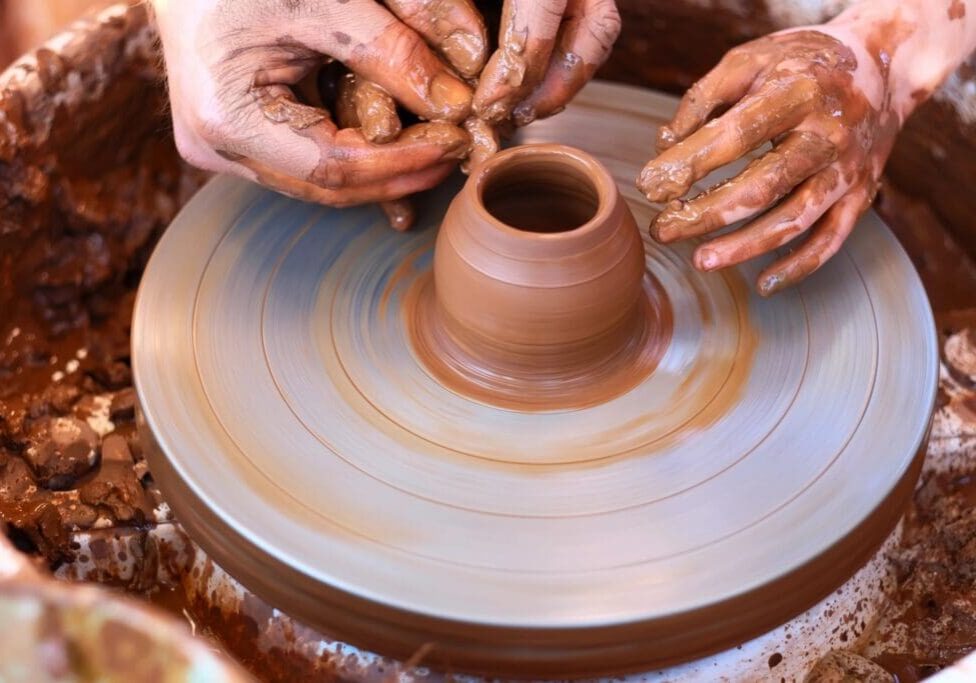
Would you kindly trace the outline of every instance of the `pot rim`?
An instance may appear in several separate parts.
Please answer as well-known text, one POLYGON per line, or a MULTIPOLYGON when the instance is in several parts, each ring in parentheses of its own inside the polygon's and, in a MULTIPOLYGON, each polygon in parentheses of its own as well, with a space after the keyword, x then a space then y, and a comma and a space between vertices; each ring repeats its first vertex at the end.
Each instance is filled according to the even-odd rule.
POLYGON ((475 182, 466 184, 465 190, 473 192, 472 208, 480 218, 497 230, 516 239, 549 243, 578 239, 590 234, 610 220, 615 208, 616 185, 608 170, 590 154, 572 146, 552 143, 536 143, 511 147, 496 154, 475 171, 475 182), (596 191, 597 205, 594 214, 583 224, 571 229, 551 232, 539 232, 521 229, 503 222, 489 211, 484 202, 484 192, 490 180, 527 157, 534 161, 549 161, 553 166, 573 167, 585 176, 596 191))

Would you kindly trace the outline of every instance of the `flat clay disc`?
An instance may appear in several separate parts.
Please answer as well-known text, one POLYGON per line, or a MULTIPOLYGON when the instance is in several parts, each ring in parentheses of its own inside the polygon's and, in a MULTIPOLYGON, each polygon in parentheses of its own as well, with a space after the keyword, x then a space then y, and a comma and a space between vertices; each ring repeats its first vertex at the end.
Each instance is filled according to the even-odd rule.
MULTIPOLYGON (((764 301, 750 289, 762 262, 719 274, 700 274, 690 266, 691 244, 665 247, 646 241, 647 266, 666 291, 674 313, 673 337, 656 370, 633 390, 603 405, 573 411, 515 412, 471 401, 437 384, 414 355, 404 319, 408 292, 430 267, 435 228, 459 182, 443 187, 424 200, 418 230, 394 233, 377 207, 336 210, 293 201, 238 180, 218 177, 195 197, 167 231, 146 270, 133 324, 133 359, 152 469, 179 518, 219 564, 270 603, 347 642, 405 659, 429 642, 423 662, 475 673, 578 676, 655 668, 735 645, 796 615, 842 584, 872 553, 895 524, 913 487, 937 387, 937 348, 931 309, 910 261, 876 214, 865 215, 843 251, 804 285, 764 301)), ((642 90, 594 83, 561 115, 528 127, 520 142, 563 142, 587 150, 609 167, 643 229, 655 211, 634 190, 634 179, 650 153, 655 132, 677 101, 642 90)))

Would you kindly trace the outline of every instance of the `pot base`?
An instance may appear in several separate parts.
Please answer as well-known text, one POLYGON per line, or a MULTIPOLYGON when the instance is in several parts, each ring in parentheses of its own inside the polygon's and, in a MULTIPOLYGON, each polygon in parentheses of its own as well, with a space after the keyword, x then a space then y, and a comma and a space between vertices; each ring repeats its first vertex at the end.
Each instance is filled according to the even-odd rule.
POLYGON ((580 409, 605 403, 625 394, 644 381, 657 366, 671 340, 673 314, 667 294, 653 275, 645 272, 638 307, 607 346, 611 353, 593 360, 588 353, 580 362, 541 363, 501 356, 493 359, 475 351, 451 333, 438 306, 432 274, 428 273, 414 284, 403 302, 403 314, 414 352, 436 381, 460 396, 503 409, 536 412, 580 409))

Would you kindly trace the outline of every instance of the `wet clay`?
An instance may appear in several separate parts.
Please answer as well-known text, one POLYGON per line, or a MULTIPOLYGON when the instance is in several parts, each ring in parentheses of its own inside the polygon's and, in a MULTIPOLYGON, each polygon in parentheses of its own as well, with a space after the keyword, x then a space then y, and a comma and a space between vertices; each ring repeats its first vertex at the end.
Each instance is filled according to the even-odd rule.
POLYGON ((536 119, 558 114, 608 57, 621 29, 621 21, 614 2, 583 2, 579 0, 544 0, 540 1, 512 0, 503 4, 499 30, 499 46, 484 68, 473 102, 474 112, 486 121, 496 124, 509 119, 519 126, 524 126, 536 119))
POLYGON ((129 361, 129 323, 137 278, 159 233, 205 176, 181 164, 165 125, 158 61, 146 12, 133 10, 79 21, 57 54, 45 47, 0 75, 0 203, 0 518, 21 548, 41 553, 52 566, 77 558, 76 534, 110 527, 142 529, 155 521, 155 500, 134 434, 134 402, 129 361), (105 55, 119 56, 107 65, 105 55))
POLYGON ((418 356, 437 380, 458 393, 493 405, 522 410, 549 410, 578 408, 602 403, 636 386, 655 368, 670 340, 672 316, 667 296, 645 268, 643 246, 635 224, 611 177, 594 159, 577 150, 557 145, 531 145, 502 152, 474 173, 447 212, 437 241, 433 276, 419 279, 406 298, 403 312, 418 356))
MULTIPOLYGON (((389 142, 401 133, 401 124, 393 99, 383 90, 374 84, 358 79, 353 73, 346 73, 339 76, 334 99, 329 97, 319 88, 315 88, 316 94, 326 102, 332 102, 337 122, 341 128, 361 128, 366 139, 376 143, 389 142)), ((416 209, 407 197, 381 202, 380 207, 384 212, 391 227, 402 232, 412 228, 416 218, 416 209)))
POLYGON ((351 73, 346 73, 339 82, 336 106, 336 117, 341 127, 358 127, 362 129, 364 137, 370 142, 379 144, 389 142, 396 138, 401 130, 401 122, 396 110, 396 103, 387 92, 375 84, 357 77, 351 73))
POLYGON ((497 127, 480 118, 470 116, 464 123, 464 127, 471 137, 471 150, 468 156, 462 163, 462 168, 465 172, 469 172, 481 165, 495 154, 500 149, 500 133, 497 127))
POLYGON ((528 93, 532 86, 540 82, 543 78, 556 42, 556 36, 566 2, 527 3, 522 0, 516 0, 503 4, 498 50, 492 55, 480 77, 480 83, 473 102, 473 108, 478 117, 496 124, 507 118, 518 101, 528 93), (532 16, 537 13, 545 16, 542 20, 532 16))

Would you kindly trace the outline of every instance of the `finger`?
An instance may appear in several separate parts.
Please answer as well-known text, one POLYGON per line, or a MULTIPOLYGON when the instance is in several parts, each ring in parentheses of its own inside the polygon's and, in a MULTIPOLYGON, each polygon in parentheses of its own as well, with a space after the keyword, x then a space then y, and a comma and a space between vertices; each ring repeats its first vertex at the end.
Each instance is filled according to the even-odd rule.
POLYGON ((543 118, 559 112, 592 77, 597 69, 605 62, 619 34, 621 25, 619 13, 613 0, 569 0, 566 10, 566 18, 560 30, 557 44, 550 59, 547 71, 541 84, 521 103, 512 111, 516 125, 523 126, 538 118, 543 118))
POLYGON ((756 214, 774 204, 805 179, 825 168, 836 156, 835 147, 828 141, 810 132, 793 132, 766 154, 750 163, 739 175, 687 201, 673 200, 653 221, 650 230, 656 240, 666 243, 705 234, 756 214))
POLYGON ((386 216, 391 227, 397 231, 404 232, 408 230, 413 226, 416 217, 416 213, 414 205, 407 197, 383 202, 380 205, 386 216))
POLYGON ((401 123, 396 110, 396 104, 390 95, 379 86, 367 81, 358 81, 354 93, 354 98, 360 124, 365 138, 370 142, 382 144, 393 140, 401 133, 401 123))
POLYGON ((716 67, 691 86, 681 100, 672 121, 659 129, 657 136, 657 148, 659 152, 670 148, 701 127, 717 109, 723 106, 731 106, 745 96, 766 59, 764 52, 757 43, 729 50, 716 67))
POLYGON ((638 181, 638 187, 651 202, 660 202, 679 197, 689 190, 692 184, 717 168, 735 160, 800 123, 809 112, 816 93, 815 85, 803 77, 787 82, 777 82, 769 84, 741 101, 722 116, 709 122, 689 137, 659 155, 645 166, 638 181))
POLYGON ((341 129, 329 140, 327 136, 316 139, 317 145, 326 152, 320 159, 320 164, 310 179, 324 187, 338 188, 347 185, 360 185, 384 181, 399 174, 410 174, 446 160, 455 161, 466 156, 470 143, 469 137, 464 130, 447 123, 416 124, 405 130, 395 140, 381 145, 370 143, 358 129, 341 129))
MULTIPOLYGON (((360 127, 360 118, 356 108, 355 95, 357 79, 353 73, 345 73, 340 81, 335 107, 335 117, 341 128, 355 128, 360 127)), ((384 212, 391 227, 396 230, 402 232, 407 230, 413 225, 415 218, 414 207, 408 198, 381 202, 380 207, 384 212)), ((368 132, 364 130, 364 136, 369 137, 368 132)), ((399 121, 397 117, 397 126, 399 129, 399 121)), ((379 142, 377 139, 370 142, 379 142)))
POLYGON ((291 197, 305 201, 337 207, 344 207, 369 203, 386 203, 400 200, 406 196, 433 188, 445 179, 457 165, 452 162, 444 162, 420 171, 395 177, 381 182, 335 190, 324 188, 312 183, 284 174, 261 162, 241 156, 223 154, 228 165, 213 170, 235 174, 291 197))
POLYGON ((393 13, 419 34, 435 49, 465 78, 476 78, 484 67, 488 48, 487 31, 483 19, 470 0, 386 0, 386 4, 393 13))
POLYGON ((379 85, 404 106, 419 116, 432 120, 462 121, 469 114, 472 94, 470 88, 449 70, 445 64, 435 55, 418 34, 401 22, 388 11, 372 0, 348 0, 338 3, 330 3, 322 22, 299 21, 292 27, 297 34, 296 41, 342 62, 360 77, 379 85), (343 31, 322 31, 321 25, 341 26, 343 31))
POLYGON ((515 105, 529 93, 544 77, 567 4, 567 0, 504 0, 499 47, 489 60, 480 78, 480 82, 474 96, 473 109, 478 116, 490 122, 497 122, 508 117, 515 105))
POLYGON ((285 175, 307 181, 327 189, 332 189, 383 182, 397 175, 420 171, 443 161, 452 161, 465 157, 471 140, 463 129, 448 123, 418 124, 407 129, 394 141, 381 145, 369 143, 359 129, 337 129, 324 111, 299 104, 286 86, 269 86, 252 90, 262 117, 254 122, 244 120, 245 133, 239 131, 220 142, 221 149, 258 161, 285 175))
POLYGON ((497 152, 500 147, 500 137, 497 127, 480 118, 471 117, 464 122, 465 130, 470 134, 472 141, 471 151, 467 159, 462 162, 462 169, 465 173, 469 173, 478 167, 497 152))
POLYGON ((847 190, 849 186, 841 182, 839 174, 832 166, 804 182, 781 204, 740 229, 713 239, 699 246, 695 251, 693 259, 695 266, 700 270, 709 271, 738 264, 785 245, 810 228, 847 190))
POLYGON ((396 110, 396 104, 390 95, 380 87, 353 74, 348 74, 343 77, 339 91, 338 108, 342 110, 342 116, 337 118, 343 127, 360 127, 364 136, 369 142, 381 144, 389 142, 396 138, 401 131, 401 123, 396 110), (351 125, 345 125, 344 121, 348 121, 351 125))
POLYGON ((814 272, 835 255, 851 232, 858 218, 866 207, 867 191, 859 187, 845 195, 827 211, 814 227, 809 238, 798 248, 787 256, 777 261, 760 273, 757 283, 757 289, 762 296, 769 296, 802 280, 814 272))
POLYGON ((354 95, 357 78, 353 73, 344 73, 337 83, 335 103, 333 107, 333 113, 340 128, 360 128, 359 116, 356 108, 354 95))

